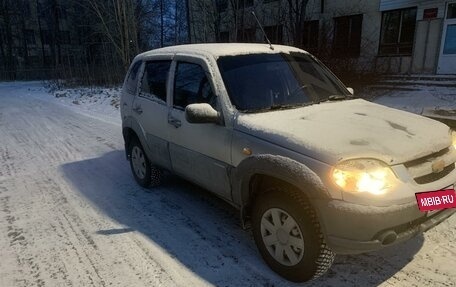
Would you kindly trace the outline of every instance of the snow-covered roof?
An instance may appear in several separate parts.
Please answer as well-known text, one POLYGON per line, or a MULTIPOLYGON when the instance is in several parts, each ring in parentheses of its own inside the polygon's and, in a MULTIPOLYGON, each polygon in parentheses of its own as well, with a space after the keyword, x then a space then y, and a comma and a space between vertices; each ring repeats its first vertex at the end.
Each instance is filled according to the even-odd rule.
POLYGON ((240 43, 206 43, 204 44, 192 44, 173 46, 156 49, 145 52, 139 55, 138 57, 145 57, 158 54, 175 54, 179 53, 190 54, 203 54, 212 56, 216 58, 221 56, 250 54, 263 53, 278 53, 301 52, 306 52, 302 50, 294 47, 273 44, 273 51, 268 44, 240 43))

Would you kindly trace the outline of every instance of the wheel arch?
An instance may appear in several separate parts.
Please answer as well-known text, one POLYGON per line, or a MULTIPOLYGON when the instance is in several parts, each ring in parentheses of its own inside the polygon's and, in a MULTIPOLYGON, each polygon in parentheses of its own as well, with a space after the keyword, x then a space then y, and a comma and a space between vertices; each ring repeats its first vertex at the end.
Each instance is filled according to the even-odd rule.
POLYGON ((311 204, 314 199, 330 199, 330 194, 318 175, 305 165, 289 158, 276 155, 255 155, 247 158, 237 166, 232 176, 233 200, 240 208, 241 221, 244 228, 248 225, 251 204, 263 191, 265 186, 277 184, 298 190, 311 204))
POLYGON ((124 138, 125 154, 128 160, 129 158, 129 150, 130 144, 133 139, 137 139, 140 143, 148 156, 150 155, 150 151, 147 144, 144 131, 143 130, 141 126, 136 120, 130 119, 129 121, 125 121, 122 130, 123 140, 124 138))

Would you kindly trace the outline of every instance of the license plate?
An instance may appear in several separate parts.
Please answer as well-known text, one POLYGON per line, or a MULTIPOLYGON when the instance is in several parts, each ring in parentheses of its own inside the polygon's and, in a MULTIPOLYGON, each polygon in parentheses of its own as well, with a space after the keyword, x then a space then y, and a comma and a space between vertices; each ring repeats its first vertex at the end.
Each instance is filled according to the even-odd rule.
POLYGON ((418 206, 420 211, 424 212, 433 211, 432 213, 428 213, 427 216, 431 215, 437 211, 449 208, 456 208, 456 194, 454 189, 446 189, 444 190, 416 193, 416 198, 418 206))

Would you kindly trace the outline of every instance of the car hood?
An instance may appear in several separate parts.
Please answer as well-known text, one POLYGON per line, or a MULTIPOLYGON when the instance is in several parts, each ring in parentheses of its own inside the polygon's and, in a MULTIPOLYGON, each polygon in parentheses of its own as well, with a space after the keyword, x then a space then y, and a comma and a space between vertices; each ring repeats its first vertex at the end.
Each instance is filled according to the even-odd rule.
POLYGON ((251 114, 239 114, 235 123, 235 130, 245 133, 330 164, 334 164, 345 159, 358 158, 375 158, 381 160, 390 165, 399 164, 437 152, 451 145, 451 137, 448 126, 436 121, 414 114, 390 108, 359 99, 339 102, 328 102, 300 108, 251 114))

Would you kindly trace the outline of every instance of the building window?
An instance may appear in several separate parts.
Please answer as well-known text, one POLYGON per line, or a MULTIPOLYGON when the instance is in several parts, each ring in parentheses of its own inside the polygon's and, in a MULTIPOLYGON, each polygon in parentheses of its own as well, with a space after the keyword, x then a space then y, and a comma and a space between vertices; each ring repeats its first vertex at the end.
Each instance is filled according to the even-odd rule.
POLYGON ((35 33, 34 30, 25 30, 25 38, 27 45, 35 45, 36 43, 35 33))
POLYGON ((451 24, 453 25, 447 25, 447 27, 445 39, 445 43, 443 49, 443 54, 445 55, 452 54, 456 54, 456 24, 451 24))
POLYGON ((412 53, 416 22, 417 12, 417 8, 408 8, 410 9, 405 9, 383 12, 382 19, 382 25, 379 50, 379 55, 411 55, 412 53))
POLYGON ((283 30, 282 25, 276 25, 274 26, 268 26, 264 27, 264 30, 267 36, 272 43, 280 44, 282 43, 283 35, 283 30))
POLYGON ((237 42, 242 43, 249 43, 256 42, 256 38, 255 35, 256 29, 254 28, 248 28, 246 29, 238 29, 237 32, 237 42))
POLYGON ((313 21, 305 21, 304 23, 303 36, 302 43, 304 48, 311 49, 318 48, 318 43, 319 27, 319 23, 318 19, 313 21))
POLYGON ((455 19, 456 17, 456 3, 450 3, 449 2, 447 11, 447 17, 445 18, 450 19, 455 19))
POLYGON ((334 33, 333 52, 334 56, 341 57, 358 57, 360 54, 361 39, 362 31, 362 25, 363 15, 362 14, 358 15, 346 16, 334 18, 335 24, 334 33))

